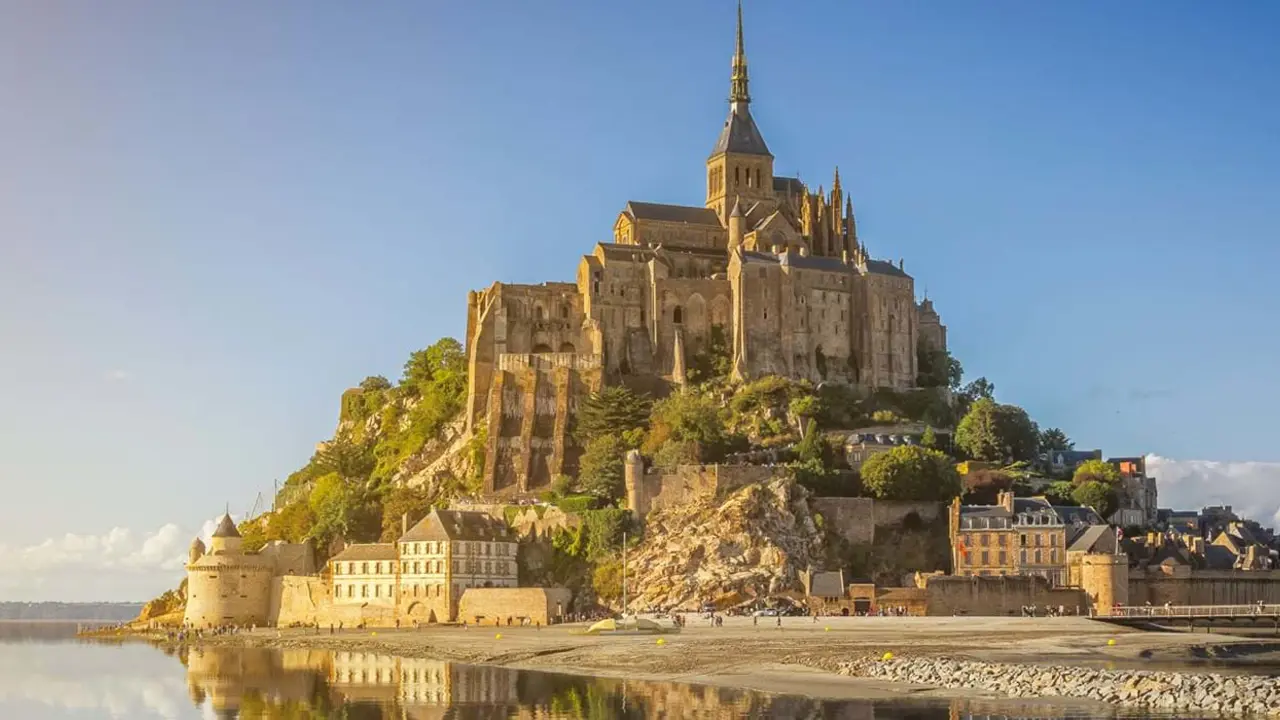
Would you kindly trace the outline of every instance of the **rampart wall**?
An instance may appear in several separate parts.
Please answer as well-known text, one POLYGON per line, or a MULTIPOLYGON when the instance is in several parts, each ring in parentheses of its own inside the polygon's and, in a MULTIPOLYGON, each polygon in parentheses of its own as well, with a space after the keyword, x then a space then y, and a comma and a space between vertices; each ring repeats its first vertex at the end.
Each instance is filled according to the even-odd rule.
POLYGON ((775 469, 770 467, 745 465, 686 465, 667 472, 655 469, 643 470, 638 455, 629 455, 626 465, 626 485, 629 509, 641 520, 654 511, 703 499, 714 499, 748 485, 765 483, 773 476, 775 469))
POLYGON ((851 544, 870 544, 874 542, 876 529, 903 527, 913 514, 922 524, 927 525, 937 520, 945 510, 945 506, 938 502, 890 501, 867 498, 816 497, 810 499, 810 510, 822 516, 824 528, 836 534, 851 544))
POLYGON ((1268 604, 1280 604, 1280 571, 1212 570, 1194 570, 1173 574, 1158 569, 1130 570, 1128 585, 1129 605, 1143 605, 1148 602, 1157 607, 1169 602, 1173 605, 1247 605, 1262 601, 1268 604))
POLYGON ((930 576, 926 582, 927 614, 931 616, 969 615, 982 616, 1019 616, 1024 606, 1036 605, 1040 608, 1063 606, 1069 611, 1087 614, 1090 603, 1088 595, 1079 588, 1053 588, 1046 579, 1032 576, 981 577, 977 576, 939 576, 930 576))

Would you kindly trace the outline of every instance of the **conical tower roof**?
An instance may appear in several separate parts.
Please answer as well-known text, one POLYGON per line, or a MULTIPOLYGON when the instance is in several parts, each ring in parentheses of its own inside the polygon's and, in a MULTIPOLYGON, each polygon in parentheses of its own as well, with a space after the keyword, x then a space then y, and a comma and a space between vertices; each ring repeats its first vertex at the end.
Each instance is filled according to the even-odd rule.
POLYGON ((239 538, 241 536, 234 522, 229 514, 224 514, 212 536, 215 538, 239 538))

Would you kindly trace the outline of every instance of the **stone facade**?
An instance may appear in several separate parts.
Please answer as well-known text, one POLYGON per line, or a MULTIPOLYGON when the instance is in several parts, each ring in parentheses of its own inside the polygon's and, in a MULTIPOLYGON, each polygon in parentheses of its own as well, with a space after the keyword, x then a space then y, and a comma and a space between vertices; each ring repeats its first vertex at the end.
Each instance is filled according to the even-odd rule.
POLYGON ((517 585, 516 538, 503 522, 486 513, 450 510, 434 510, 394 543, 349 546, 329 561, 334 606, 384 606, 403 622, 430 623, 455 620, 460 598, 468 588, 513 588, 517 585))
POLYGON ((774 468, 749 465, 686 465, 665 472, 654 468, 646 469, 639 451, 628 451, 624 467, 624 479, 627 496, 627 507, 640 521, 653 511, 704 499, 715 499, 746 485, 766 483, 774 475, 774 468))
POLYGON ((705 167, 706 193, 701 207, 627 202, 614 223, 612 242, 598 244, 579 261, 575 283, 497 284, 469 295, 466 344, 469 361, 468 430, 489 429, 484 491, 498 495, 529 495, 545 489, 557 474, 574 474, 579 453, 565 432, 578 399, 607 383, 648 386, 685 382, 690 360, 721 335, 731 350, 734 376, 745 379, 770 374, 814 381, 846 382, 865 388, 911 389, 917 381, 916 345, 945 350, 947 333, 931 300, 916 303, 914 281, 903 264, 873 258, 858 235, 851 199, 846 196, 837 170, 830 191, 813 191, 797 178, 774 176, 774 160, 750 112, 746 58, 740 21, 729 114, 705 167))
POLYGON ((962 576, 1001 576, 1034 575, 1042 577, 1057 585, 1066 585, 1068 577, 1068 530, 1078 531, 1080 524, 1072 513, 1092 515, 1084 524, 1100 524, 1102 520, 1086 508, 1069 509, 1053 506, 1043 498, 1017 498, 1008 492, 1002 492, 995 506, 962 506, 956 497, 950 509, 949 524, 954 574, 962 576))
POLYGON ((187 626, 202 628, 225 626, 267 625, 271 617, 273 580, 287 573, 315 571, 310 546, 303 544, 271 543, 259 552, 243 551, 241 536, 229 515, 224 515, 214 533, 208 549, 198 537, 193 542, 189 552, 187 602, 183 621, 187 626))
POLYGON ((471 588, 462 593, 458 613, 458 620, 476 624, 508 625, 513 624, 547 625, 559 622, 569 610, 571 598, 570 590, 563 588, 514 588, 471 588))
POLYGON ((1020 616, 1023 607, 1035 605, 1042 609, 1062 605, 1070 613, 1088 614, 1089 597, 1083 590, 1074 588, 1055 588, 1044 577, 1034 576, 965 577, 949 576, 930 576, 925 584, 927 613, 931 616, 969 615, 988 616, 1020 616))

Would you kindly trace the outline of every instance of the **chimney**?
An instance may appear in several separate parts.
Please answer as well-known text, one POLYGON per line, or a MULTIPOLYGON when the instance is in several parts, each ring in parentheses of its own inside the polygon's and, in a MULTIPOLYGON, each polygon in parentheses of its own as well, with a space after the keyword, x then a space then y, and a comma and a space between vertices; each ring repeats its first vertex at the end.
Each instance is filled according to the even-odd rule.
POLYGON ((402 537, 407 534, 408 528, 408 512, 402 514, 402 531, 401 535, 402 537))
POLYGON ((1007 491, 999 492, 998 499, 998 504, 1010 513, 1012 513, 1014 509, 1014 496, 1013 492, 1007 491))

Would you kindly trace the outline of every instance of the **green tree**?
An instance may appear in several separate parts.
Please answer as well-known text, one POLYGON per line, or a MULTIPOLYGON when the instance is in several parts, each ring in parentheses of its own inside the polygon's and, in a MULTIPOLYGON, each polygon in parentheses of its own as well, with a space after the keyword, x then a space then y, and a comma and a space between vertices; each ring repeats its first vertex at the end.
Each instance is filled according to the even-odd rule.
POLYGON ((864 487, 878 498, 892 500, 932 500, 947 501, 959 495, 962 489, 959 475, 950 458, 940 452, 917 446, 904 445, 895 447, 890 451, 873 456, 862 464, 861 473, 864 487))
POLYGON ((1040 449, 1043 451, 1065 451, 1074 449, 1074 442, 1071 441, 1064 431, 1059 428, 1049 428, 1041 432, 1040 437, 1040 449))
POLYGON ((731 351, 725 329, 722 325, 711 325, 708 341, 705 346, 695 353, 691 360, 689 370, 689 380, 694 383, 704 383, 728 379, 732 371, 732 360, 731 351))
POLYGON ((988 461, 1013 461, 1034 459, 1038 450, 1039 432, 1037 427, 1024 410, 1016 406, 998 404, 988 398, 982 398, 974 402, 956 429, 955 445, 973 459, 988 461))
POLYGON ((427 516, 440 499, 427 484, 414 487, 403 485, 397 485, 385 493, 382 499, 381 528, 380 542, 392 542, 401 536, 403 516, 407 515, 410 527, 427 516))
POLYGON ((385 376, 367 376, 359 385, 360 389, 366 392, 382 391, 391 389, 392 385, 385 376))
POLYGON ((1054 504, 1059 504, 1068 505, 1077 504, 1073 497, 1075 487, 1071 481, 1057 481, 1048 485, 1044 493, 1047 498, 1054 504))
POLYGON ((578 486, 582 491, 596 496, 608 501, 616 501, 625 495, 624 474, 624 456, 628 449, 620 436, 616 434, 606 434, 595 437, 588 442, 580 460, 578 486))
POLYGON ((1114 466, 1100 459, 1090 459, 1080 464, 1075 470, 1072 477, 1072 484, 1079 485, 1090 482, 1100 482, 1114 487, 1121 483, 1121 476, 1114 466))
POLYGON ((986 377, 980 377, 955 391, 956 417, 963 417, 968 413, 974 403, 981 399, 994 400, 995 386, 986 377))
POLYGON ((242 538, 242 549, 247 552, 257 552, 268 542, 268 523, 266 518, 260 516, 249 519, 239 524, 238 529, 242 538))
POLYGON ((620 602, 622 594, 622 585, 623 579, 621 562, 615 560, 598 564, 592 572, 591 585, 597 597, 602 601, 608 603, 620 602))
POLYGON ((379 537, 381 526, 381 514, 379 506, 362 485, 343 478, 336 472, 323 476, 317 480, 308 501, 315 520, 309 536, 318 541, 318 547, 325 547, 334 537, 341 537, 354 542, 371 542, 379 537))
POLYGON ((610 386, 593 393, 581 402, 575 416, 575 435, 584 446, 593 439, 606 435, 620 435, 648 426, 652 404, 648 397, 638 394, 623 386, 610 386))
POLYGON ((315 521, 309 502, 305 497, 284 506, 268 515, 267 528, 267 540, 283 540, 287 542, 296 543, 302 542, 309 537, 315 521))
POLYGON ((958 388, 963 376, 963 369, 959 361, 954 358, 946 349, 933 349, 921 339, 917 345, 917 366, 918 370, 917 387, 937 387, 958 388))
POLYGON ((1112 515, 1118 507, 1119 500, 1115 487, 1107 483, 1095 480, 1090 480, 1074 485, 1071 498, 1080 505, 1093 508, 1104 520, 1112 515))
POLYGON ((654 404, 651 416, 650 431, 644 442, 645 453, 654 454, 669 441, 674 441, 692 449, 698 462, 714 461, 722 457, 729 447, 730 440, 726 425, 726 419, 717 401, 709 396, 692 392, 680 392, 672 395, 654 404))
POLYGON ((932 426, 927 426, 921 437, 920 443, 923 447, 931 449, 936 449, 937 445, 937 438, 932 426))
POLYGON ((375 462, 369 448, 362 444, 354 442, 344 435, 340 435, 324 445, 313 457, 312 461, 322 474, 335 473, 343 479, 367 479, 374 468, 375 462))
POLYGON ((441 388, 445 386, 455 387, 460 384, 465 391, 467 365, 465 351, 456 339, 445 337, 427 348, 413 352, 405 365, 401 385, 413 394, 427 387, 441 388))

